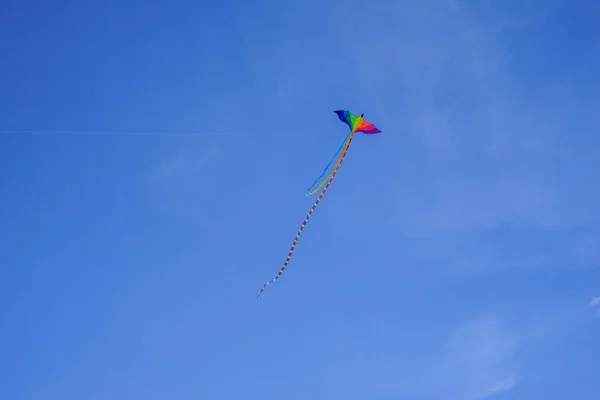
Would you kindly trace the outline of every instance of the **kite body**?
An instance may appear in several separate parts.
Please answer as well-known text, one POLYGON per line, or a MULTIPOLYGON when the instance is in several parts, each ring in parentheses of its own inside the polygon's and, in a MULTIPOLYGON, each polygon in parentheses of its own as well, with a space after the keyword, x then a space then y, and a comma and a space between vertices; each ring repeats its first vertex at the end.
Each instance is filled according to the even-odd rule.
POLYGON ((309 189, 307 195, 313 195, 325 185, 310 209, 297 233, 289 251, 286 259, 283 265, 275 277, 263 285, 258 294, 257 298, 262 298, 265 288, 276 281, 283 273, 287 267, 292 256, 300 236, 315 209, 330 186, 338 171, 347 153, 349 147, 356 133, 359 132, 366 134, 377 134, 381 132, 375 125, 364 120, 364 114, 357 116, 344 109, 335 111, 341 121, 347 124, 350 128, 350 132, 342 145, 338 150, 321 175, 309 189), (343 147, 343 151, 334 168, 331 173, 327 176, 317 188, 311 191, 311 189, 314 185, 325 173, 339 152, 343 147))
POLYGON ((338 116, 341 121, 346 123, 350 128, 352 132, 361 132, 367 134, 377 134, 382 132, 374 126, 374 125, 364 120, 364 114, 358 117, 347 111, 343 110, 334 111, 338 116))

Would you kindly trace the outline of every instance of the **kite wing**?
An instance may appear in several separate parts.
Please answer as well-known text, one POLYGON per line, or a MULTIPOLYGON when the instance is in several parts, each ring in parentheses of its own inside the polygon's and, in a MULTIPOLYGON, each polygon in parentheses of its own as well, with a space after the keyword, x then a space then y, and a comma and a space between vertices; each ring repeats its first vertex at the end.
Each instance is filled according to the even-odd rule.
POLYGON ((353 125, 357 117, 353 114, 348 111, 342 110, 335 110, 337 111, 333 111, 338 115, 338 118, 343 122, 347 124, 350 128, 352 130, 354 126, 353 125))
POLYGON ((350 128, 352 132, 361 132, 367 134, 374 134, 381 133, 381 131, 375 127, 375 125, 364 120, 362 115, 358 117, 350 112, 345 110, 337 110, 333 112, 335 112, 338 116, 341 121, 347 124, 350 128))

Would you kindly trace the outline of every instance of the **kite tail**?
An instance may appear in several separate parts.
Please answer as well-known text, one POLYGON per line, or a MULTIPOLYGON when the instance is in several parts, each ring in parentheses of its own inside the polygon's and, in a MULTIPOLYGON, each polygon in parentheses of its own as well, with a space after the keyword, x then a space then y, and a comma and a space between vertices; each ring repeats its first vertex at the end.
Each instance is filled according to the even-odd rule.
MULTIPOLYGON (((313 195, 320 190, 326 184, 333 174, 334 172, 332 171, 321 183, 317 188, 307 193, 307 196, 311 196, 313 195)), ((351 140, 352 134, 352 133, 345 139, 345 143, 347 146, 350 140, 351 140)), ((338 161, 342 159, 341 155, 338 161)))
POLYGON ((352 132, 344 139, 344 140, 332 158, 324 169, 320 176, 315 180, 307 190, 307 192, 306 196, 312 195, 313 194, 320 189, 323 185, 329 178, 331 174, 326 178, 323 181, 315 190, 311 192, 311 191, 317 182, 321 179, 332 163, 335 158, 340 152, 342 149, 347 143, 352 132))
POLYGON ((292 256, 300 236, 315 209, 330 186, 338 171, 345 157, 354 136, 354 132, 352 132, 347 140, 345 148, 330 177, 327 183, 313 204, 297 233, 289 251, 286 259, 283 265, 275 277, 271 280, 265 283, 261 288, 257 296, 259 299, 263 297, 263 293, 267 286, 273 283, 278 279, 279 279, 287 267, 292 256))

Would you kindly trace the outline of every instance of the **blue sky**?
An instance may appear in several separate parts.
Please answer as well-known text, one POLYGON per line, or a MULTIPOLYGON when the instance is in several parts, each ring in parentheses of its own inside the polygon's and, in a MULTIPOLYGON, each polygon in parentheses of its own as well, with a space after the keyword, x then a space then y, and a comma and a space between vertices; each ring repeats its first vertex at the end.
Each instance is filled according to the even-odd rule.
POLYGON ((6 1, 0 7, 0 271, 0 398, 13 400, 202 399, 416 399, 594 399, 600 389, 597 368, 600 351, 600 162, 599 155, 600 3, 592 0, 245 1, 159 1, 6 1), (384 132, 377 136, 358 135, 336 180, 312 217, 283 278, 268 288, 262 301, 254 298, 261 285, 279 270, 295 234, 313 200, 303 195, 348 132, 332 111, 341 108, 364 114, 384 132), (191 132, 197 135, 89 135, 83 133, 191 132))

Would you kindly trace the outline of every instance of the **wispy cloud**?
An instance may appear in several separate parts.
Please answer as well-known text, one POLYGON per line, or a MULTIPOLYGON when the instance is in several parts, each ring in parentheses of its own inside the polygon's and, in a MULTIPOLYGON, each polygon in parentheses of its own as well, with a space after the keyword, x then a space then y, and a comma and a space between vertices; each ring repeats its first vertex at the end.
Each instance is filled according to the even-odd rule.
POLYGON ((424 238, 424 258, 441 253, 446 269, 475 272, 503 271, 516 267, 595 267, 600 256, 598 224, 600 220, 600 187, 591 184, 597 177, 598 163, 584 143, 589 143, 599 125, 591 106, 573 106, 582 102, 565 74, 549 72, 544 85, 533 90, 530 77, 532 73, 514 53, 525 50, 513 42, 516 35, 539 34, 535 24, 541 24, 562 2, 552 2, 542 10, 525 1, 519 17, 497 16, 502 9, 496 2, 425 1, 419 2, 374 3, 367 7, 347 7, 335 16, 341 20, 361 19, 364 29, 344 31, 346 47, 356 49, 352 63, 357 81, 387 127, 386 146, 377 167, 386 171, 385 177, 370 180, 386 196, 379 206, 389 208, 400 234, 424 238), (398 156, 398 145, 410 142, 410 149, 398 156), (543 246, 543 242, 557 245, 543 246))
POLYGON ((187 165, 188 159, 183 153, 178 153, 171 156, 167 159, 160 163, 156 168, 150 175, 150 181, 154 183, 163 183, 167 182, 174 177, 187 165))
POLYGON ((407 333, 405 327, 395 327, 389 324, 377 324, 377 336, 367 328, 348 343, 341 336, 336 343, 339 347, 340 358, 331 367, 329 384, 353 398, 358 395, 371 396, 376 393, 422 400, 438 399, 469 400, 483 399, 515 388, 520 380, 518 349, 527 338, 527 332, 510 328, 499 318, 483 316, 458 323, 444 335, 415 333, 419 338, 410 339, 414 333, 407 333))
POLYGON ((600 296, 596 297, 595 295, 591 300, 589 304, 589 307, 596 310, 600 315, 600 296))
POLYGON ((509 334, 499 320, 485 318, 465 323, 454 330, 450 339, 443 349, 443 358, 440 364, 442 373, 438 375, 437 379, 446 380, 445 376, 453 371, 460 371, 460 375, 454 379, 455 389, 468 399, 475 399, 487 397, 493 394, 509 390, 517 384, 518 380, 517 374, 511 360, 516 344, 516 338, 509 334))
POLYGON ((514 356, 518 341, 518 337, 507 329, 499 319, 483 317, 478 319, 462 323, 454 329, 437 356, 419 364, 414 371, 415 375, 410 376, 412 384, 408 385, 402 384, 409 393, 427 398, 450 398, 458 400, 470 400, 481 399, 510 390, 516 386, 519 381, 518 370, 514 356))
POLYGON ((211 145, 197 152, 191 149, 183 149, 169 156, 159 164, 150 176, 151 181, 157 183, 164 183, 177 178, 190 172, 195 173, 205 171, 219 159, 221 155, 218 147, 211 145))
POLYGON ((214 145, 209 145, 199 150, 192 148, 181 149, 165 158, 151 173, 149 177, 149 182, 152 196, 156 202, 158 209, 167 214, 173 216, 192 217, 206 214, 205 209, 208 200, 205 196, 214 183, 212 171, 216 169, 221 157, 221 153, 218 147, 214 145))

